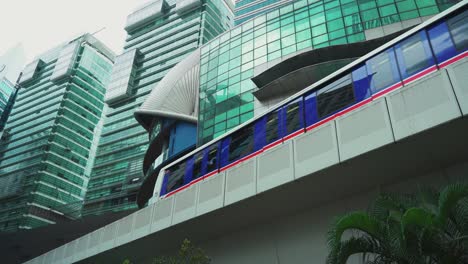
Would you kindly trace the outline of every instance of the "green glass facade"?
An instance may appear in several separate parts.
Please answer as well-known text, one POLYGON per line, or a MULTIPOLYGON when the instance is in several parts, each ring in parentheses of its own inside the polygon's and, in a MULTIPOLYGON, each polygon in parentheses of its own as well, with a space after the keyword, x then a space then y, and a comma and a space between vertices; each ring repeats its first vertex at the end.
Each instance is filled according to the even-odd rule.
POLYGON ((115 76, 116 80, 126 80, 116 85, 110 85, 111 99, 107 110, 101 138, 87 193, 83 214, 100 214, 106 212, 136 208, 136 196, 144 176, 141 171, 143 159, 148 145, 148 134, 138 123, 133 116, 134 110, 138 108, 152 90, 170 69, 200 46, 221 33, 229 29, 233 22, 232 7, 228 5, 230 1, 210 0, 187 1, 194 5, 180 7, 185 1, 168 0, 164 1, 159 0, 153 2, 128 16, 126 30, 128 34, 123 54, 121 60, 122 64, 116 65, 115 76), (146 7, 150 16, 140 15, 146 7))
POLYGON ((18 91, 15 87, 15 85, 5 78, 3 78, 0 82, 0 138, 3 133, 3 130, 5 126, 16 98, 16 97, 18 91))
POLYGON ((100 120, 104 104, 105 87, 109 79, 114 55, 96 39, 90 35, 86 34, 64 45, 58 47, 40 56, 25 68, 23 76, 20 82, 21 87, 0 143, 0 231, 14 231, 20 229, 29 229, 78 217, 81 208, 90 174, 90 169, 93 158, 93 142, 97 139, 96 128, 100 120))
POLYGON ((401 1, 389 0, 334 0, 330 1, 304 0, 299 0, 283 7, 250 20, 211 41, 202 47, 201 54, 198 145, 203 144, 223 134, 230 129, 248 120, 254 116, 254 97, 252 93, 258 89, 251 80, 254 75, 254 68, 268 62, 277 61, 298 54, 302 51, 336 45, 359 42, 366 40, 366 31, 403 21, 437 14, 459 1, 441 0, 405 0, 401 1))
POLYGON ((15 89, 13 84, 5 78, 5 79, 0 80, 0 115, 2 114, 5 109, 12 94, 14 94, 14 93, 16 89, 15 89))
POLYGON ((292 2, 297 0, 236 0, 235 7, 236 5, 235 14, 235 24, 238 25, 253 18, 257 16, 278 8, 292 2))

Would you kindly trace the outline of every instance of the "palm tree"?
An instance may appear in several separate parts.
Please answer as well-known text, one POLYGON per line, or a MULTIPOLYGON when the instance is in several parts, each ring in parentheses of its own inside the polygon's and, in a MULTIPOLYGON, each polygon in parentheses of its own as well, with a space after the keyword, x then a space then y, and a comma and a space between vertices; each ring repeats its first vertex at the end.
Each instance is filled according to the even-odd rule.
POLYGON ((350 256, 357 254, 361 255, 364 263, 374 264, 420 264, 445 263, 449 264, 468 263, 468 184, 453 184, 443 188, 440 192, 431 190, 424 190, 415 195, 399 195, 383 194, 378 197, 366 212, 359 211, 350 213, 339 218, 333 225, 328 234, 328 244, 330 251, 327 260, 327 264, 345 264, 350 256), (349 239, 344 239, 345 234, 350 234, 349 239))

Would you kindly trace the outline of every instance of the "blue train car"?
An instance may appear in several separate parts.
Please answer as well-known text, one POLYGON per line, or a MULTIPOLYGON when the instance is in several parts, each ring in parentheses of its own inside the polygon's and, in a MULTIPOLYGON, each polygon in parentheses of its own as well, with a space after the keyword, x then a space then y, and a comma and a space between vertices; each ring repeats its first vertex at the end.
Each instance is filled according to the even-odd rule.
POLYGON ((389 93, 466 57, 468 53, 468 12, 466 8, 417 30, 413 30, 412 34, 405 34, 378 53, 372 52, 350 64, 343 72, 332 74, 331 78, 307 89, 298 96, 294 96, 285 103, 232 132, 208 146, 189 154, 186 158, 164 169, 157 181, 155 191, 162 198, 169 196, 199 181, 217 173, 224 171, 288 140, 333 120, 338 117, 363 106, 389 93))

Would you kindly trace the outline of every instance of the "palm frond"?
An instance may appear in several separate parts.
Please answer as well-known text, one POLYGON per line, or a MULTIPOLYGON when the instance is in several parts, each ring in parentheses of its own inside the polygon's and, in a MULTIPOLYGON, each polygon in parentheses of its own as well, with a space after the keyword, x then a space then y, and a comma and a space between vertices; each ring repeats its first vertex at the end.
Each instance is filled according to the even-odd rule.
POLYGON ((327 259, 328 264, 344 264, 351 255, 362 254, 364 263, 371 264, 409 264, 468 263, 468 184, 453 184, 446 187, 441 192, 431 189, 420 189, 417 194, 404 195, 380 194, 369 207, 368 212, 353 212, 338 218, 328 233, 328 245, 330 249, 330 253, 327 259), (344 233, 352 231, 351 238, 344 240, 344 233))
POLYGON ((426 228, 431 226, 433 224, 433 220, 435 216, 426 210, 422 208, 409 208, 403 215, 401 219, 401 225, 402 233, 405 234, 407 233, 409 229, 413 229, 413 232, 416 227, 419 231, 421 231, 426 228))
POLYGON ((381 254, 381 250, 378 243, 366 235, 361 237, 353 237, 347 240, 340 243, 339 247, 331 251, 331 252, 327 258, 327 264, 345 264, 349 258, 353 255, 358 254, 363 254, 363 259, 366 259, 369 253, 379 255, 381 254))
POLYGON ((438 225, 443 226, 447 220, 449 216, 451 211, 457 204, 460 200, 468 196, 468 185, 464 184, 451 184, 444 188, 440 194, 439 199, 439 211, 436 220, 438 225))
POLYGON ((364 233, 368 234, 373 237, 379 237, 382 231, 381 223, 379 221, 363 212, 356 211, 343 216, 337 220, 328 233, 328 247, 332 250, 338 246, 341 240, 343 233, 348 230, 358 230, 364 233))
POLYGON ((418 191, 416 195, 416 202, 415 206, 423 208, 430 212, 434 214, 437 214, 438 210, 438 205, 439 193, 436 189, 432 188, 418 186, 418 191))

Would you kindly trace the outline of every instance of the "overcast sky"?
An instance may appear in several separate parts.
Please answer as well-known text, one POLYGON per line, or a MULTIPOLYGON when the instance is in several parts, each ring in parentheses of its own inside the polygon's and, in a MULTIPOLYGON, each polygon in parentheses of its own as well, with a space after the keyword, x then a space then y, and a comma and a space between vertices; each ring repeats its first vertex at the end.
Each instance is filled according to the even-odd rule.
POLYGON ((34 57, 51 48, 73 37, 86 32, 92 33, 104 27, 104 30, 95 35, 117 53, 121 52, 126 35, 125 31, 123 30, 127 15, 139 6, 149 1, 147 0, 0 0, 0 55, 4 53, 7 49, 19 43, 23 43, 27 63, 31 61, 34 57))

